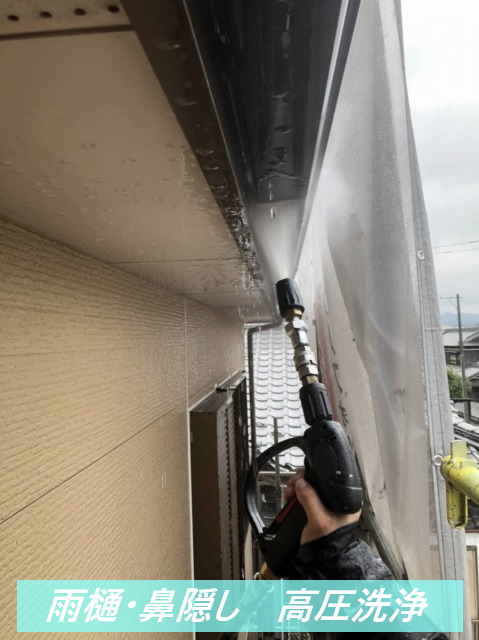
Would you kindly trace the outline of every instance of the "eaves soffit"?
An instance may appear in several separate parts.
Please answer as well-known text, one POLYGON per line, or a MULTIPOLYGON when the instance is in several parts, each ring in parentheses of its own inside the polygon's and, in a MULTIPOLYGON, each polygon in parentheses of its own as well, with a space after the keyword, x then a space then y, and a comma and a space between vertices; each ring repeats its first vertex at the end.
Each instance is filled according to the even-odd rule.
MULTIPOLYGON (((131 273, 166 285, 207 304, 251 321, 266 321, 271 315, 261 296, 259 276, 241 211, 230 208, 239 196, 225 197, 220 168, 221 159, 210 153, 210 147, 198 147, 193 151, 153 72, 122 4, 91 0, 80 3, 69 0, 50 0, 42 5, 21 0, 0 0, 0 75, 4 91, 0 112, 2 131, 2 152, 0 156, 0 216, 131 273), (203 172, 199 165, 199 158, 204 160, 203 172)), ((211 134, 208 120, 203 131, 211 134)))
POLYGON ((206 3, 201 0, 164 0, 160 3, 141 3, 134 0, 124 0, 124 5, 142 45, 201 167, 253 279, 265 290, 272 313, 276 308, 272 286, 278 278, 294 275, 305 225, 305 207, 342 4, 336 0, 303 0, 299 2, 272 0, 252 3, 247 0, 212 0, 206 3))

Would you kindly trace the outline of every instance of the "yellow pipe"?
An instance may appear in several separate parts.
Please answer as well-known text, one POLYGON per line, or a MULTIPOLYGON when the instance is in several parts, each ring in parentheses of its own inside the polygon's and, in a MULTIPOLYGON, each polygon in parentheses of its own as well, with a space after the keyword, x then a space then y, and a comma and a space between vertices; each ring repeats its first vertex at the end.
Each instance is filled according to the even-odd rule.
POLYGON ((456 529, 465 528, 468 517, 467 498, 469 498, 477 504, 479 504, 479 470, 475 461, 467 458, 467 446, 465 442, 461 441, 453 441, 451 444, 451 455, 444 458, 441 464, 441 472, 446 482, 447 515, 449 524, 456 529))

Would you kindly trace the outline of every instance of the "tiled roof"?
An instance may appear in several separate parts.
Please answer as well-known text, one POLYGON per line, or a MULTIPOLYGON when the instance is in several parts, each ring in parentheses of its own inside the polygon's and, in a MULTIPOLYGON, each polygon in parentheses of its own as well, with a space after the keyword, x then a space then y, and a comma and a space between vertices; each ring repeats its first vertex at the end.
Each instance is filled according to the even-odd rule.
MULTIPOLYGON (((293 361, 294 350, 283 326, 266 331, 260 331, 254 334, 253 342, 254 348, 254 374, 256 423, 257 441, 259 452, 263 452, 267 448, 274 444, 274 419, 277 419, 279 441, 299 436, 303 433, 305 424, 299 397, 300 382, 293 361)), ((297 449, 284 452, 280 457, 280 465, 285 466, 299 467, 303 465, 303 454, 297 449)))
MULTIPOLYGON (((443 332, 443 342, 445 347, 459 347, 459 329, 448 329, 443 332)), ((462 330, 464 344, 465 343, 474 343, 479 337, 479 332, 476 328, 472 330, 462 330)))
POLYGON ((463 335, 463 339, 465 343, 477 343, 479 339, 479 332, 476 328, 471 335, 469 335, 465 337, 463 335))

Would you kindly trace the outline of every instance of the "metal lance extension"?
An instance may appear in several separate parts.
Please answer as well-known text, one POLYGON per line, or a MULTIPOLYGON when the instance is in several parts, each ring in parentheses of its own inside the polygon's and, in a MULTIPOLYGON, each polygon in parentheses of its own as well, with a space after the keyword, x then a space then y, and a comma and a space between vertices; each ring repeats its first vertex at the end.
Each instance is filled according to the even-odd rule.
POLYGON ((300 397, 307 424, 311 426, 314 418, 332 420, 332 412, 326 388, 319 380, 319 371, 316 359, 309 345, 307 333, 308 329, 306 324, 302 318, 305 309, 302 300, 298 287, 295 281, 291 279, 282 279, 276 285, 278 302, 281 315, 287 322, 285 329, 291 340, 294 351, 294 361, 297 372, 303 387, 300 392, 300 397))
POLYGON ((318 367, 313 353, 309 345, 307 333, 308 329, 302 317, 304 312, 304 308, 297 284, 294 280, 289 279, 285 279, 278 282, 276 286, 277 290, 278 303, 282 317, 287 321, 286 328, 286 333, 290 337, 294 350, 294 361, 298 375, 303 385, 319 383, 319 374, 318 367))
POLYGON ((296 282, 291 279, 285 279, 278 282, 276 286, 280 312, 287 322, 286 331, 292 342, 296 369, 303 386, 300 391, 300 398, 306 423, 312 428, 307 429, 303 437, 305 441, 305 465, 306 477, 316 490, 327 508, 338 513, 355 513, 361 508, 363 499, 362 485, 354 454, 342 426, 334 420, 326 388, 319 380, 319 374, 317 362, 308 342, 307 328, 303 319, 304 307, 296 282))

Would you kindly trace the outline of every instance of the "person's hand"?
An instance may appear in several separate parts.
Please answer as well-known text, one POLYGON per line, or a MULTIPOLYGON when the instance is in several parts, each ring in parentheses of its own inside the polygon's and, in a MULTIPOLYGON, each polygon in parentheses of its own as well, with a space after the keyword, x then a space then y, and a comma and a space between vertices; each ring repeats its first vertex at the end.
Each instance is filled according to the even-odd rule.
POLYGON ((301 543, 302 544, 321 538, 344 526, 358 521, 362 511, 352 514, 334 513, 326 509, 320 498, 314 489, 304 478, 304 469, 300 469, 294 476, 290 478, 284 491, 284 496, 285 500, 290 500, 295 494, 303 507, 307 515, 308 521, 302 532, 301 543))

